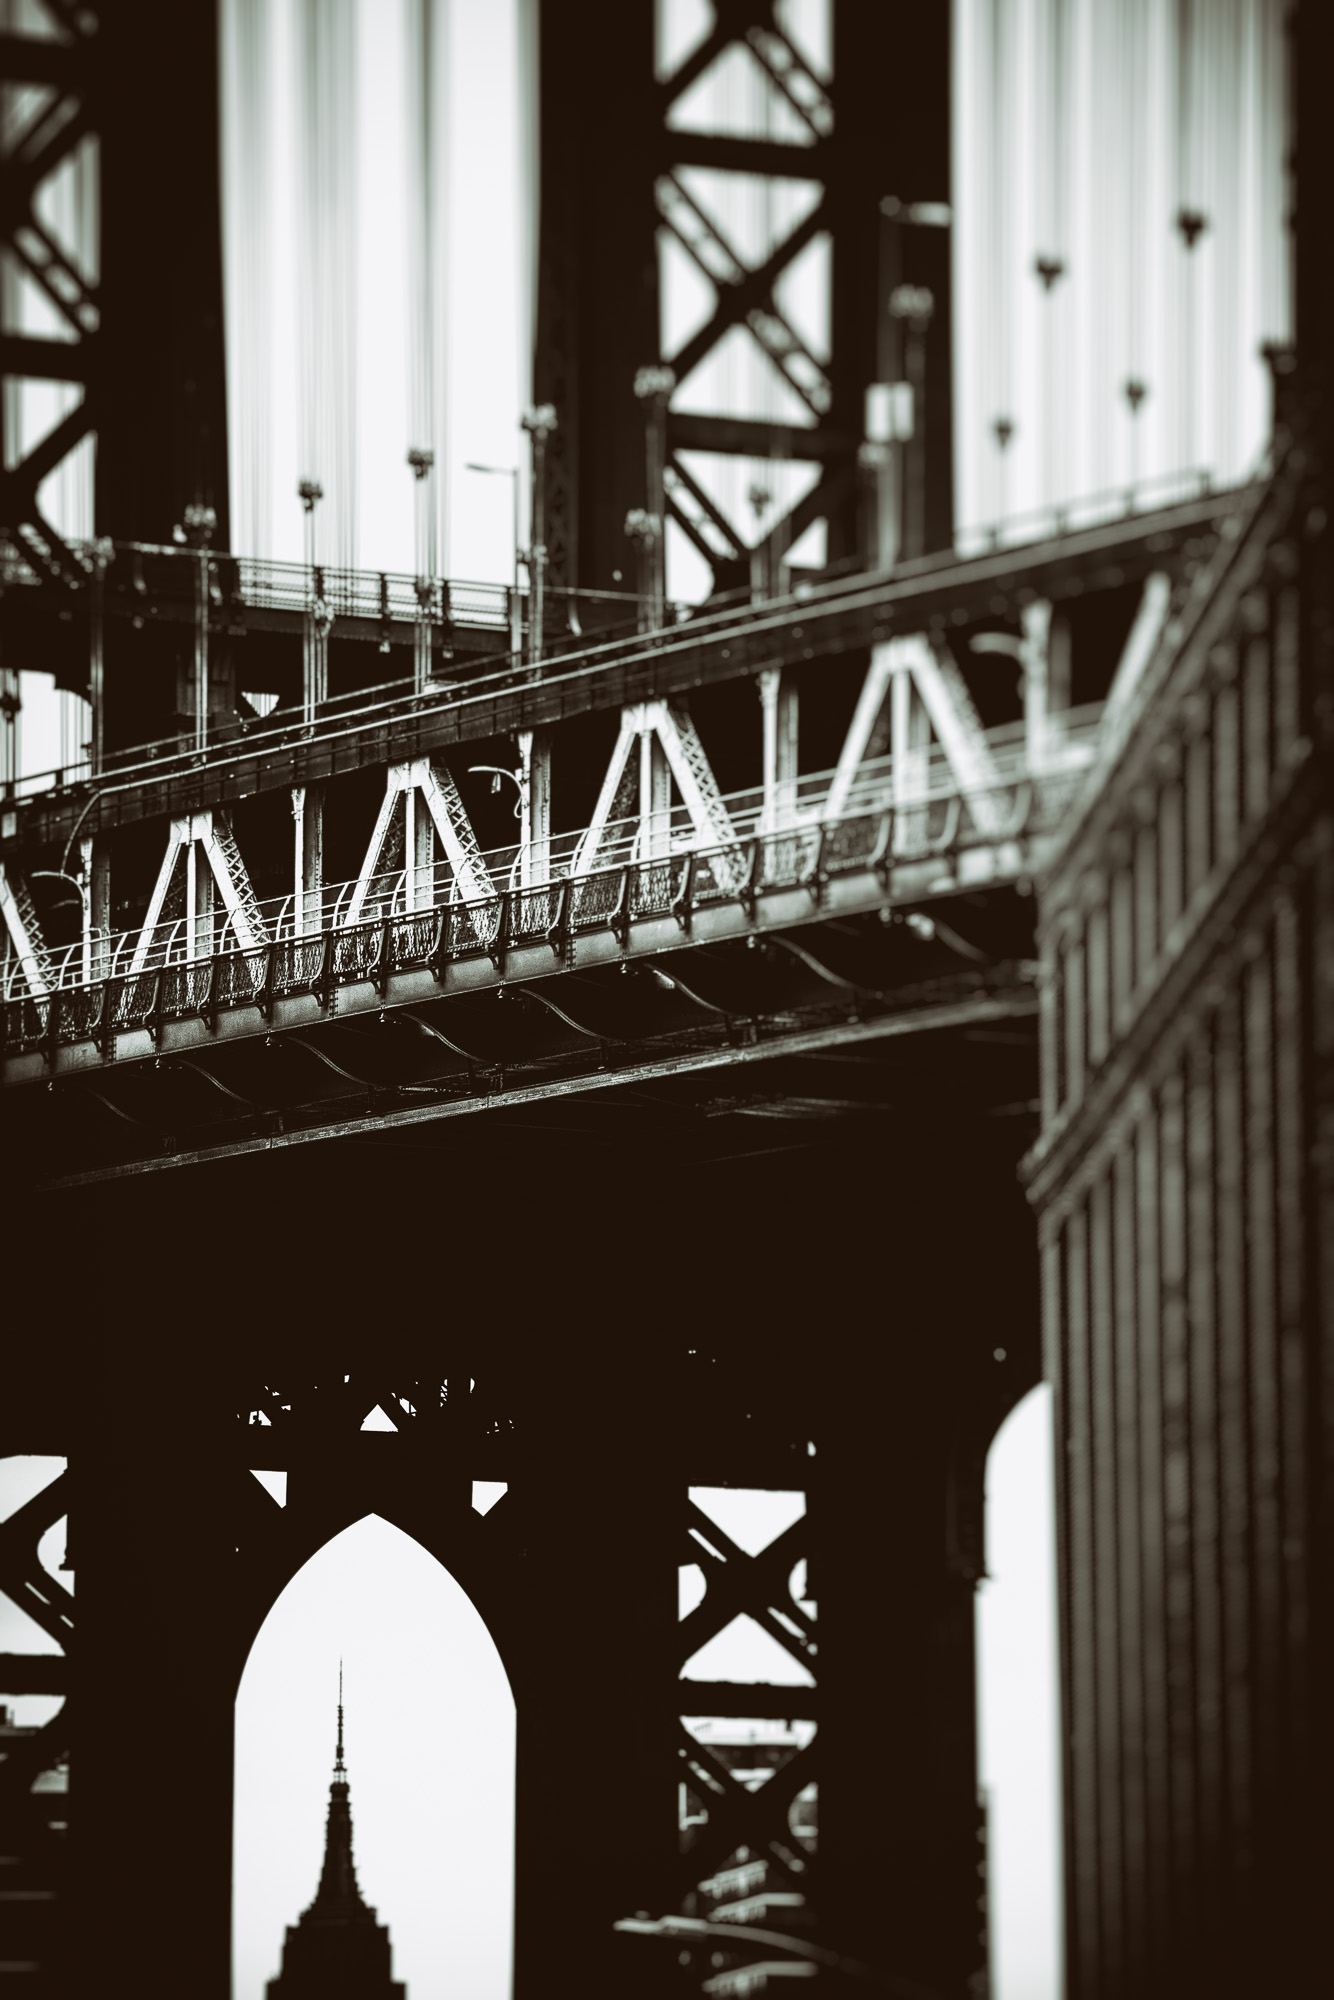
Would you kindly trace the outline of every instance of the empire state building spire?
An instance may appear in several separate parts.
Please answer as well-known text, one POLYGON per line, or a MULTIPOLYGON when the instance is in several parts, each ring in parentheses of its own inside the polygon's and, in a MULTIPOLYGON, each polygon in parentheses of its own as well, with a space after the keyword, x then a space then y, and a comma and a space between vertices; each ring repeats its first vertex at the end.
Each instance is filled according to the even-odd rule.
POLYGON ((377 1911, 365 1902, 357 1882, 353 1859, 350 1791, 344 1753, 343 1673, 340 1661, 337 1748, 330 1791, 323 1866, 316 1895, 295 1926, 287 1927, 280 1974, 266 1985, 267 2000, 322 2000, 336 1992, 342 2000, 406 2000, 406 1985, 392 1979, 392 1956, 388 1927, 377 1922, 377 1911))

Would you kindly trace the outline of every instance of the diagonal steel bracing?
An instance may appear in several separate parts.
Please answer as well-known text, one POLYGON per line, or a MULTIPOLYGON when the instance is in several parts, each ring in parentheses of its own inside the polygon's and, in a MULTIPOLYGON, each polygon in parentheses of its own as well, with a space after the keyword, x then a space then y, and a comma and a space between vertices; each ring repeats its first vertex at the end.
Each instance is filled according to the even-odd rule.
POLYGON ((465 901, 487 898, 494 892, 478 842, 452 776, 445 767, 436 767, 428 757, 389 767, 384 795, 363 864, 342 920, 349 927, 362 922, 373 883, 385 872, 387 851, 395 824, 401 819, 404 833, 403 891, 407 910, 434 902, 432 831, 438 834, 458 892, 465 901))
POLYGON ((888 711, 888 741, 896 775, 896 799, 905 805, 925 795, 927 767, 923 756, 933 731, 961 791, 974 795, 980 824, 991 830, 993 811, 990 798, 1000 783, 995 760, 963 677, 948 650, 919 635, 891 640, 875 647, 830 789, 829 806, 835 814, 845 811, 860 768, 871 754, 878 726, 888 711))
POLYGON ((203 812, 171 821, 166 851, 153 888, 141 935, 131 955, 128 970, 132 976, 144 970, 154 949, 169 896, 181 862, 185 863, 186 956, 208 956, 214 948, 211 911, 203 891, 206 883, 217 885, 226 914, 242 950, 259 948, 269 935, 254 890, 227 820, 222 813, 203 812), (200 870, 200 857, 207 867, 200 870))
POLYGON ((29 887, 20 873, 8 869, 0 861, 0 913, 8 941, 28 990, 34 998, 45 998, 57 982, 56 973, 44 941, 29 887))

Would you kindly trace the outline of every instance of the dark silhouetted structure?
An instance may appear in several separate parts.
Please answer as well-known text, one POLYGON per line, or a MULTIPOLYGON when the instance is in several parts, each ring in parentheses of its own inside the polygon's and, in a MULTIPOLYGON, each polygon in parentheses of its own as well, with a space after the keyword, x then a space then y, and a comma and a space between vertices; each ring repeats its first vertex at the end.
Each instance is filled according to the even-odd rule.
POLYGON ((344 1755, 342 1687, 340 1674, 337 1751, 330 1796, 323 1867, 316 1895, 295 1926, 288 1926, 280 1974, 266 1985, 268 2000, 361 2000, 406 2000, 406 1984, 392 1978, 391 1944, 387 1925, 378 1923, 376 1910, 365 1902, 358 1886, 353 1858, 350 1798, 344 1755))
MULTIPOLYGON (((467 1590, 497 1642, 516 1698, 514 1995, 760 1991, 764 1927, 946 2000, 986 1993, 985 1818, 977 1797, 974 1589, 985 1572, 984 1469, 996 1428, 1044 1373, 1055 1388, 1070 2000, 1243 2000, 1321 1990, 1334 1859, 1334 619, 1332 137, 1315 0, 1288 9, 1294 345, 1272 348, 1277 421, 1254 480, 1098 498, 975 546, 952 530, 950 7, 830 0, 827 62, 804 55, 774 0, 717 0, 699 40, 667 61, 649 0, 541 0, 530 587, 263 562, 231 548, 227 507, 213 0, 43 0, 62 37, 0 31, 0 78, 28 90, 0 160, 0 238, 73 337, 0 330, 0 376, 82 385, 86 398, 0 475, 0 743, 12 742, 21 668, 89 698, 89 756, 43 785, 0 783, 0 1058, 8 1289, 0 1452, 68 1460, 68 1468, 0 1525, 0 1587, 60 1651, 0 1656, 0 1694, 69 1693, 60 1714, 0 1763, 0 1853, 48 1903, 0 1900, 0 1962, 33 1963, 31 1992, 97 1993, 110 1937, 154 1885, 143 2000, 228 1996, 235 1694, 255 1633, 315 1550, 372 1511, 416 1538, 467 1590), (99 142, 97 294, 46 230, 44 186, 91 133, 99 142), (803 1669, 803 1685, 698 1680, 688 1666, 741 1616, 803 1669), (699 374, 739 340, 757 346, 793 418, 701 407, 699 374), (722 1485, 806 1496, 793 1525, 752 1555, 691 1497, 722 1485), (46 479, 94 431, 98 543, 68 544, 37 503, 46 479), (123 1719, 152 1684, 154 1740, 188 1747, 189 1787, 128 1782, 123 1719), (765 92, 769 130, 704 117, 689 93, 724 64, 765 92), (710 296, 699 327, 666 342, 659 284, 669 238, 710 296), (746 180, 776 221, 758 250, 709 209, 700 175, 746 180), (731 1759, 763 1720, 816 1728, 752 1790, 731 1759), (70 1858, 52 1854, 28 1788, 68 1750, 70 1858), (790 321, 784 289, 807 251, 826 260, 827 342, 790 321), (667 605, 667 530, 709 568, 708 601, 667 605), (731 1966, 681 1964, 682 1937, 744 1911, 731 1966), (78 1607, 39 1551, 66 1515, 78 1607), (678 1612, 683 1562, 706 1589, 678 1612), (507 1487, 483 1517, 473 1481, 507 1487), (824 565, 799 548, 823 521, 824 565)), ((269 1997, 392 1992, 388 1936, 356 1888, 341 1737, 321 1889, 289 1936, 269 1997)), ((1182 9, 1182 80, 1211 74, 1233 10, 1182 9)), ((1264 211, 1247 193, 1207 225, 1225 261, 1264 211)), ((1098 124, 1099 174, 1114 180, 1141 141, 1098 124)), ((1202 225, 1183 180, 1183 255, 1202 225)), ((1168 399, 1134 375, 1119 405, 1168 399)), ((1073 428, 1112 416, 1071 398, 1073 428)))

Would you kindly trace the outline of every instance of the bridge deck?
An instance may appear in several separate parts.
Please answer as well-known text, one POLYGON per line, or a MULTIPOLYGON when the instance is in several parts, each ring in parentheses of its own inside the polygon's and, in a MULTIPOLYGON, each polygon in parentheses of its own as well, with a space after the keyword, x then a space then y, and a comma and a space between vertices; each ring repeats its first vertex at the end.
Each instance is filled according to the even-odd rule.
POLYGON ((57 986, 45 996, 12 987, 0 1010, 3 1081, 12 1084, 317 1024, 336 1008, 344 1016, 548 977, 555 971, 660 955, 690 943, 704 943, 1014 883, 1036 872, 1074 789, 1095 754, 1097 711, 1087 714, 1041 773, 1029 769, 1011 731, 991 732, 994 762, 1004 781, 986 794, 964 795, 939 759, 928 794, 904 801, 890 757, 865 767, 842 814, 827 817, 828 780, 781 824, 766 830, 756 806, 732 810, 735 841, 706 847, 688 826, 675 830, 669 851, 644 859, 628 840, 611 865, 530 884, 519 883, 513 849, 492 860, 492 896, 463 900, 453 879, 414 897, 402 871, 373 894, 354 923, 344 917, 349 884, 324 890, 323 922, 297 933, 292 898, 262 911, 266 941, 242 950, 233 932, 210 957, 191 956, 185 922, 67 949, 56 967, 57 986))

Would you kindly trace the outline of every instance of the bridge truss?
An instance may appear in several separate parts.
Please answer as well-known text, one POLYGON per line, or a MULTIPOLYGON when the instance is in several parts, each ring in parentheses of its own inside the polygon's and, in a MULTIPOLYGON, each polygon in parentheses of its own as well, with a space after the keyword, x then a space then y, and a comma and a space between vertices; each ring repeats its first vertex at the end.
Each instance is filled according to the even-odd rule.
MULTIPOLYGON (((1289 1579, 1283 1612, 1207 1590, 1209 1574, 1254 1575, 1246 1516, 1218 1531, 1209 1466, 1244 1491, 1251 1405, 1178 1308, 1202 1241, 1267 1243, 1280 1184, 1305 1204, 1285 1251, 1286 1396, 1319 1389, 1321 1166, 1292 1123, 1328 1039, 1313 997, 1328 957, 1325 426, 1317 365, 1329 324, 1308 302, 1270 461, 1248 488, 1106 503, 1030 542, 959 553, 948 518, 948 316, 941 233, 884 245, 885 204, 943 206, 948 59, 942 24, 836 5, 833 75, 816 75, 769 8, 719 4, 712 36, 673 75, 655 76, 648 8, 595 8, 609 71, 599 88, 555 0, 543 10, 544 208, 536 395, 559 409, 546 460, 552 591, 545 607, 466 586, 248 565, 227 551, 209 218, 157 292, 174 414, 136 500, 103 392, 149 368, 98 333, 88 411, 109 437, 96 543, 35 553, 31 480, 6 485, 5 637, 105 704, 88 764, 0 804, 1 1024, 12 1241, 37 1284, 8 1373, 2 1449, 65 1457, 69 1470, 0 1529, 0 1584, 61 1650, 0 1660, 7 1694, 63 1694, 61 1711, 0 1766, 13 1950, 54 1993, 86 1991, 151 1880, 143 1990, 228 1990, 233 1702, 250 1643, 286 1581, 335 1533, 373 1511, 418 1537, 469 1590, 498 1642, 518 1705, 515 1994, 533 2000, 568 1952, 590 1992, 749 1991, 805 1962, 832 1992, 855 1962, 894 1990, 961 2000, 986 1990, 985 1819, 976 1791, 973 1616, 989 1441, 1046 1364, 1059 1397, 1072 1994, 1176 1994, 1202 1962, 1221 1993, 1281 1914, 1293 1969, 1313 1937, 1272 1829, 1328 1770, 1315 1719, 1262 1765, 1212 1748, 1218 1674, 1209 1618, 1259 1633, 1273 1672, 1245 1684, 1259 1744, 1288 1730, 1285 1685, 1327 1661, 1318 1442, 1296 1454, 1295 1408, 1261 1441, 1257 1531, 1289 1579), (1179 1037, 1253 906, 1273 890, 1283 907, 1262 940, 1287 1031, 1264 1098, 1265 999, 1249 997, 1251 1209, 1172 1110, 1196 1072, 1148 1084, 1163 1180, 1144 1199, 1175 1242, 1131 1315, 1121 1118, 1155 1038, 1179 1037), (830 353, 807 353, 782 315, 779 279, 802 243, 751 269, 690 201, 696 167, 811 181, 832 249, 830 353), (913 472, 915 540, 879 563, 865 391, 910 359, 879 321, 888 271, 940 300, 911 364, 929 399, 913 472), (678 384, 740 325, 799 387, 815 421, 783 437, 679 409, 678 384), (713 60, 742 45, 806 123, 799 146, 685 131, 671 111, 713 60), (755 452, 821 461, 805 512, 748 542, 690 474, 690 451, 755 452), (710 274, 717 310, 689 353, 658 352, 654 234, 661 226, 710 274), (798 1686, 700 1682, 688 1664, 738 1614, 753 1617, 799 1669, 798 1686), (652 557, 626 601, 627 515, 651 557, 669 512, 713 565, 714 599, 677 618, 652 557), (729 1484, 802 1495, 796 1525, 752 1557, 691 1496, 729 1484), (703 1720, 802 1723, 759 1790, 741 1785, 703 1720), (1221 1796, 1263 1863, 1249 1903, 1218 1858, 1205 1810, 1221 1796), (818 516, 832 557, 820 576, 783 573, 781 555, 818 516), (1157 1495, 1174 1531, 1156 1570, 1129 1526, 1157 1495), (69 1752, 68 1842, 32 1784, 69 1752), (142 1775, 168 1747, 190 1765, 168 1815, 142 1775), (882 119, 876 63, 892 54, 909 116, 882 119), (169 541, 189 506, 214 509, 216 540, 169 541), (625 167, 602 207, 585 198, 613 145, 625 167), (62 1582, 38 1551, 61 1518, 69 1531, 62 1582), (1171 1900, 1136 1857, 1170 1850, 1171 1900), (678 1573, 695 1565, 705 1594, 682 1618, 678 1573), (484 1517, 470 1505, 475 1479, 508 1487, 484 1517), (1177 1777, 1204 1801, 1187 1827, 1177 1777), (286 1473, 283 1506, 254 1475, 286 1473)), ((95 33, 116 61, 115 120, 145 105, 134 10, 104 6, 95 33)), ((107 165, 107 308, 138 266, 123 245, 144 189, 107 165)), ((79 65, 94 17, 59 7, 55 55, 0 44, 15 77, 79 65)), ((1236 1132, 1237 1021, 1216 1036, 1220 1144, 1236 1132)), ((1226 1321, 1226 1287, 1190 1278, 1194 1326, 1226 1321)), ((194 37, 204 16, 138 9, 156 35, 194 37)))

